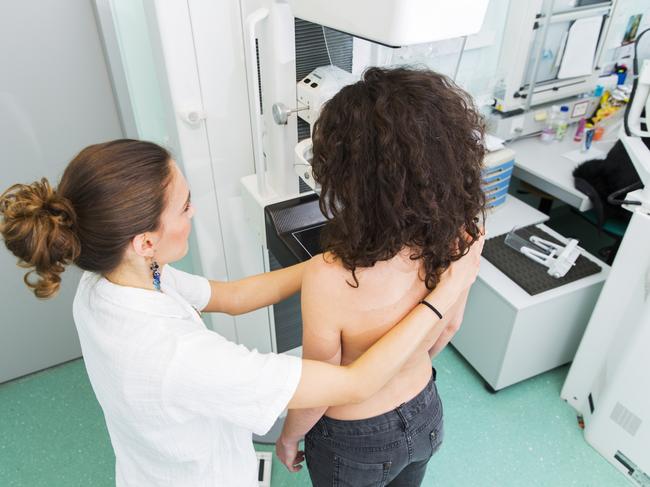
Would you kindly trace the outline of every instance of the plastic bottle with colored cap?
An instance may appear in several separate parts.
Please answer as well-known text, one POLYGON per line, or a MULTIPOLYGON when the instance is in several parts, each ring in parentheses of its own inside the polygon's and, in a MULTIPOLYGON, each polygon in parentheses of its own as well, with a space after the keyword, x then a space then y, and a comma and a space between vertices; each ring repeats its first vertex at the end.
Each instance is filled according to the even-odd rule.
POLYGON ((569 118, 569 107, 565 105, 561 105, 560 112, 555 124, 556 132, 555 136, 558 141, 562 141, 566 134, 568 128, 569 118))

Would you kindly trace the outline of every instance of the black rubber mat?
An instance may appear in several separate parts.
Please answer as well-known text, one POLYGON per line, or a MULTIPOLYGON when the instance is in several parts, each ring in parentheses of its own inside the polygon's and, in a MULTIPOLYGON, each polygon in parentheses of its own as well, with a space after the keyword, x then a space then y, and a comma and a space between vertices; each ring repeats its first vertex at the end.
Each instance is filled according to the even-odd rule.
MULTIPOLYGON (((482 254, 485 258, 530 295, 535 295, 600 272, 602 268, 581 254, 572 269, 562 278, 555 278, 549 275, 546 267, 533 261, 519 252, 504 244, 506 235, 501 235, 487 240, 482 254)), ((517 229, 516 233, 527 240, 530 236, 535 235, 555 243, 560 243, 559 241, 535 226, 534 225, 517 229)))

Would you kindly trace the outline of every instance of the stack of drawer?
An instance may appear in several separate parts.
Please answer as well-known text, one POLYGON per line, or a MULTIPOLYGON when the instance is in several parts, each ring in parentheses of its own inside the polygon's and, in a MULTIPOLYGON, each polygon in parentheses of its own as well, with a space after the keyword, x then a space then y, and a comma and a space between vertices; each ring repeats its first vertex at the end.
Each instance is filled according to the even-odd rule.
POLYGON ((486 196, 486 204, 487 208, 495 209, 505 202, 514 165, 514 151, 507 148, 487 153, 484 159, 483 180, 483 186, 486 196))

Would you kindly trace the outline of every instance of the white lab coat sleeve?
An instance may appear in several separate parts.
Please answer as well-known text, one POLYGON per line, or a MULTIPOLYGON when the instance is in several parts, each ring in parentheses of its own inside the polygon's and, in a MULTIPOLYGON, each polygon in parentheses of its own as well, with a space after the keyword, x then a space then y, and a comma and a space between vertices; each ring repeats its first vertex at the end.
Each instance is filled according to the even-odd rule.
POLYGON ((219 418, 261 435, 268 431, 285 408, 295 392, 301 375, 302 363, 299 358, 287 355, 263 354, 228 341, 218 334, 209 330, 201 330, 184 335, 178 342, 172 359, 168 365, 163 381, 162 393, 164 406, 171 415, 180 421, 190 420, 194 416, 219 418))
POLYGON ((179 270, 169 265, 165 265, 162 270, 161 275, 161 283, 163 290, 169 285, 192 306, 199 311, 205 309, 211 297, 211 287, 208 279, 179 270))

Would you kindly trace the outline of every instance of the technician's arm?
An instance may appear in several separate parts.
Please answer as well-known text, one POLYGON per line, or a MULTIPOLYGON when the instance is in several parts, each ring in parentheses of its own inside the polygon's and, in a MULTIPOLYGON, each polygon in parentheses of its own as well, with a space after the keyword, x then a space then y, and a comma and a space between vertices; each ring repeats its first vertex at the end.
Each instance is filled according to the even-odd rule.
POLYGON ((301 263, 290 267, 267 273, 261 274, 230 282, 210 281, 211 291, 211 298, 203 312, 220 312, 235 315, 246 313, 282 301, 299 291, 301 286, 303 273, 306 263, 301 263))
MULTIPOLYGON (((440 334, 446 325, 445 321, 439 319, 425 306, 419 305, 352 364, 345 366, 337 366, 316 361, 303 360, 301 378, 296 391, 288 406, 290 408, 307 408, 321 406, 331 406, 362 402, 376 393, 396 374, 429 334, 440 334)), ((453 305, 475 280, 478 271, 483 242, 483 238, 473 245, 467 255, 452 264, 443 275, 438 286, 425 298, 444 315, 450 310, 453 305)))

